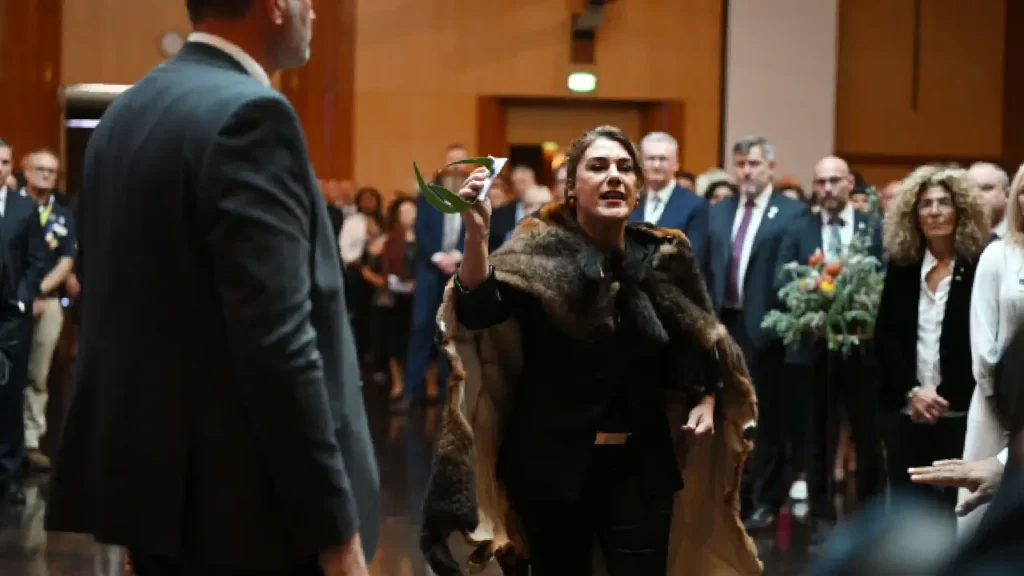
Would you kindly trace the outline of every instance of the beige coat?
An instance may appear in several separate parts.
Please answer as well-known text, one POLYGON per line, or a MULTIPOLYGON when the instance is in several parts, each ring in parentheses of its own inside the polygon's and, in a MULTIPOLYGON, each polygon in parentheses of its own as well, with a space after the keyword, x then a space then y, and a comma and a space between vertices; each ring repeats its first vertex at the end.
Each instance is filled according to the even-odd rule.
MULTIPOLYGON (((695 441, 686 439, 681 431, 690 410, 683 397, 667 394, 666 405, 685 486, 676 496, 670 541, 669 574, 676 576, 758 575, 763 571, 753 543, 744 531, 739 516, 738 495, 743 462, 753 446, 749 439, 756 417, 756 400, 740 351, 711 312, 710 300, 685 236, 676 231, 631 225, 630 233, 647 234, 661 243, 654 263, 656 286, 646 295, 654 321, 687 334, 689 344, 716 351, 722 365, 723 387, 719 392, 715 436, 695 441)), ((444 351, 451 361, 450 400, 444 410, 438 448, 425 505, 421 545, 437 576, 464 574, 502 574, 499 561, 529 555, 503 488, 495 473, 498 450, 511 408, 510 400, 523 363, 519 329, 514 319, 484 331, 472 332, 460 327, 455 317, 453 298, 455 287, 449 283, 438 316, 444 351)), ((511 240, 490 258, 498 280, 540 299, 553 323, 568 334, 582 337, 607 314, 615 313, 616 282, 579 316, 572 313, 575 288, 586 284, 573 246, 586 250, 580 236, 568 230, 567 211, 558 203, 545 206, 536 217, 525 219, 511 240)))

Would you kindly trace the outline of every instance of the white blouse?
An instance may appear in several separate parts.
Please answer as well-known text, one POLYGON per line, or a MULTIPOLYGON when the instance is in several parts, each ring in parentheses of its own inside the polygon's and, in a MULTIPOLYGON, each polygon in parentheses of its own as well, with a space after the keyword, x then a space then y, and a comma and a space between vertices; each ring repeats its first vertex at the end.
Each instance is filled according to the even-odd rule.
POLYGON ((993 375, 995 367, 1014 333, 1024 320, 1024 253, 1018 245, 1004 240, 996 240, 987 247, 980 258, 974 282, 970 314, 970 333, 973 362, 973 371, 978 387, 986 398, 994 393, 993 375))

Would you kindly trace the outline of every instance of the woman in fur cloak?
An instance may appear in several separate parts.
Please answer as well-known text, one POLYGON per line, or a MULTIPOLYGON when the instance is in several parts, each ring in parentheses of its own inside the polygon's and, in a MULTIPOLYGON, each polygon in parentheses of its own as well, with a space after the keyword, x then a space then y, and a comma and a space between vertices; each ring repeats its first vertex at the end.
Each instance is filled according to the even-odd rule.
MULTIPOLYGON (((762 567, 738 517, 738 490, 743 461, 752 448, 750 436, 756 417, 756 401, 740 351, 716 318, 689 242, 681 232, 626 223, 644 183, 636 148, 618 128, 600 127, 587 132, 569 148, 566 201, 546 205, 521 223, 513 237, 491 256, 487 251, 491 207, 485 199, 463 214, 466 238, 462 266, 447 288, 438 316, 442 347, 452 363, 450 390, 424 510, 421 546, 437 576, 521 573, 526 560, 535 576, 607 573, 613 576, 700 576, 761 574, 762 567)), ((471 173, 459 195, 475 200, 487 176, 486 168, 471 173)))

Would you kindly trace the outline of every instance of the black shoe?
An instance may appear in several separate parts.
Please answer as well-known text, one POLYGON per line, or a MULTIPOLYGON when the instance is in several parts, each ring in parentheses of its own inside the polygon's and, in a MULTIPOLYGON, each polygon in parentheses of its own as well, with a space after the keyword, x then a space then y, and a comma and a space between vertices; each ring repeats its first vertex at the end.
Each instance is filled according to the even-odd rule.
POLYGON ((0 504, 12 505, 13 506, 23 506, 26 502, 26 497, 24 492, 20 486, 14 482, 8 482, 0 492, 0 504))
POLYGON ((774 525, 776 518, 775 512, 765 506, 761 506, 756 509, 744 523, 744 528, 749 532, 753 532, 762 531, 767 529, 774 525))

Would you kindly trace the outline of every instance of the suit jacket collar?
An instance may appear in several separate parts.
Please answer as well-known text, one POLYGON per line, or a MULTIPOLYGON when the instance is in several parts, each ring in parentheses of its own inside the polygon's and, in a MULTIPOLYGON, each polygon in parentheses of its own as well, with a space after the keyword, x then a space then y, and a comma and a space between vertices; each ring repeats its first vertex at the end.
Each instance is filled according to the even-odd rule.
POLYGON ((266 70, 241 48, 235 44, 224 38, 216 35, 200 32, 193 32, 188 36, 187 43, 199 43, 207 45, 217 49, 228 55, 240 64, 245 71, 251 76, 259 81, 266 86, 270 86, 271 82, 266 70))
POLYGON ((249 73, 241 63, 229 54, 209 44, 198 42, 186 42, 185 44, 172 61, 183 61, 197 63, 239 73, 249 77, 249 73))

